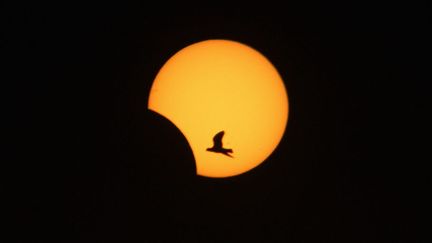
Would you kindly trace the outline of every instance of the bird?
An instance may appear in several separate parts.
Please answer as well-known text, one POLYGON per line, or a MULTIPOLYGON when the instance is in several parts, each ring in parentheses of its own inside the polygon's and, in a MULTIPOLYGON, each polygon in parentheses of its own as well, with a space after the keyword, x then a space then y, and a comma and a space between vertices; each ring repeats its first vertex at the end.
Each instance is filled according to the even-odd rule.
POLYGON ((218 153, 221 153, 232 158, 233 156, 229 153, 233 153, 232 149, 223 148, 222 139, 225 133, 224 131, 219 131, 213 138, 213 147, 209 148, 207 148, 207 151, 218 153))

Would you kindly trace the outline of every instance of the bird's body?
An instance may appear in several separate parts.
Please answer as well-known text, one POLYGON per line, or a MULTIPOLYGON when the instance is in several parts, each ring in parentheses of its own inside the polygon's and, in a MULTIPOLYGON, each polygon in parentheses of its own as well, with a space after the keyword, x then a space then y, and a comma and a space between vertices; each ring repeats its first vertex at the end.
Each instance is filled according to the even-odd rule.
POLYGON ((233 153, 233 151, 234 150, 230 149, 223 148, 222 139, 224 135, 224 131, 220 131, 220 132, 216 134, 213 138, 213 147, 209 148, 207 148, 207 151, 218 153, 221 153, 227 156, 231 157, 233 156, 229 153, 233 153))

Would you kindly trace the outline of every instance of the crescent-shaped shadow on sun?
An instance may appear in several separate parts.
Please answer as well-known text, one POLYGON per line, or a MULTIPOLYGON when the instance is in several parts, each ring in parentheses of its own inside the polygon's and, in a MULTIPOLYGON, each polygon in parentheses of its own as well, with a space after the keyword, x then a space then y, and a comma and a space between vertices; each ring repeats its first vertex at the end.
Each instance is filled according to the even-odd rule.
POLYGON ((196 167, 192 151, 185 137, 174 124, 163 116, 151 110, 146 110, 143 115, 135 119, 132 130, 133 134, 129 141, 128 148, 128 155, 134 161, 136 161, 135 166, 139 167, 140 171, 146 172, 146 177, 158 180, 173 180, 185 178, 192 178, 196 176, 196 167))
POLYGON ((167 221, 178 225, 180 221, 192 223, 194 219, 192 216, 195 209, 194 190, 196 175, 196 167, 192 151, 185 137, 173 123, 159 114, 150 110, 146 110, 132 115, 128 125, 128 136, 123 145, 122 162, 127 163, 127 185, 119 197, 119 208, 132 209, 123 211, 125 219, 119 223, 120 227, 126 227, 128 232, 137 236, 142 235, 143 228, 129 228, 124 222, 142 222, 144 219, 152 224, 144 226, 151 232, 155 229, 167 226, 167 221))

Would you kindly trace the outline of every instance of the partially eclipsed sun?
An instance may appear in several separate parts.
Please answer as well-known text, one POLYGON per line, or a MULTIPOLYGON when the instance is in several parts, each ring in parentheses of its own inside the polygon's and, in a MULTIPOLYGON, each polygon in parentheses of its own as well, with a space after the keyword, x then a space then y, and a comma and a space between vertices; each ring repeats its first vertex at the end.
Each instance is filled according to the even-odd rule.
POLYGON ((208 40, 193 44, 179 51, 166 62, 157 75, 152 86, 150 94, 148 108, 164 116, 177 126, 186 138, 194 154, 198 175, 209 177, 225 177, 234 176, 250 170, 262 163, 275 149, 283 136, 288 118, 288 97, 282 79, 273 65, 260 53, 248 46, 237 42, 225 40, 208 40))

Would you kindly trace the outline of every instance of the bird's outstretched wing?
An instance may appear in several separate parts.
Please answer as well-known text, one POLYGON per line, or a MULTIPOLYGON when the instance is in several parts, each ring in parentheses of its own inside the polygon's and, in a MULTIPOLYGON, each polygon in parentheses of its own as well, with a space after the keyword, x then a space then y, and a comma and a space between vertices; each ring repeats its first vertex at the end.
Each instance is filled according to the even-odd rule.
POLYGON ((216 148, 221 148, 223 147, 222 140, 222 139, 224 135, 224 131, 221 131, 215 135, 213 139, 215 149, 216 148))

